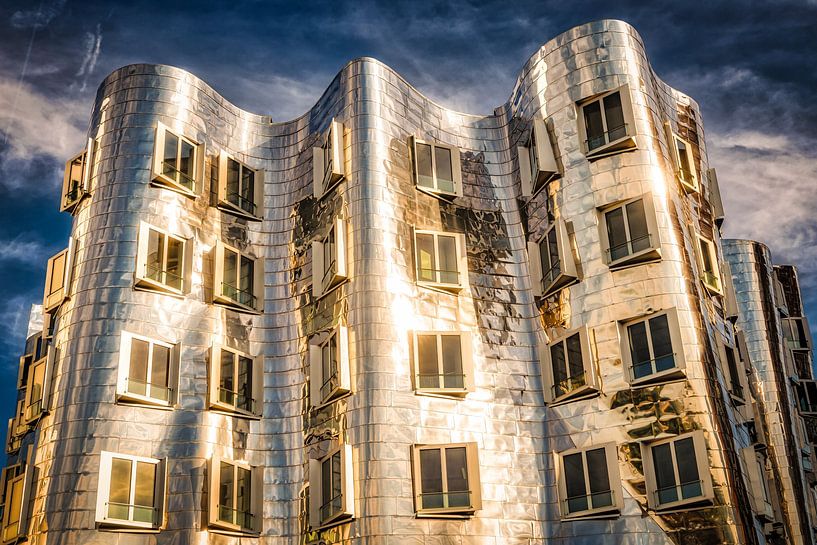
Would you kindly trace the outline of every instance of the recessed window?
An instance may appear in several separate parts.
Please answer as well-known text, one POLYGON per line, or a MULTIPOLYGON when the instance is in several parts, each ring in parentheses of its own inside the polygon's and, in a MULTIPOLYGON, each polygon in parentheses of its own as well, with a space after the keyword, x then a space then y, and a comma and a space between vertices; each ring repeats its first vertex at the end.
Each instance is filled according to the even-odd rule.
POLYGON ((583 140, 585 152, 589 160, 636 147, 635 134, 635 129, 629 92, 626 86, 578 103, 581 111, 580 136, 583 140))
POLYGON ((418 516, 469 516, 481 508, 480 474, 476 443, 463 443, 446 445, 414 445, 413 452, 415 509, 418 516))
POLYGON ((163 525, 166 472, 166 463, 162 460, 103 451, 100 455, 100 465, 97 496, 96 523, 104 527, 115 527, 149 529, 158 529, 163 525))
POLYGON ((615 443, 557 453, 557 482, 560 499, 560 511, 563 518, 571 518, 605 516, 617 513, 621 509, 623 502, 619 486, 620 480, 617 453, 615 443))
POLYGON ((806 317, 790 317, 782 319, 782 327, 787 346, 789 349, 797 351, 802 350, 806 351, 811 350, 812 344, 810 329, 806 317))
POLYGON ((321 459, 309 459, 309 514, 310 526, 314 529, 327 527, 347 520, 355 516, 354 501, 354 488, 351 444, 341 444, 321 459))
POLYGON ((522 196, 533 196, 552 179, 559 175, 559 171, 548 131, 544 119, 535 118, 532 125, 530 137, 526 145, 518 147, 518 156, 520 169, 521 189, 522 196))
POLYGON ((701 277, 706 288, 710 291, 719 294, 723 294, 723 289, 715 245, 712 241, 698 235, 698 244, 699 242, 698 252, 701 271, 701 277))
POLYGON ((84 196, 88 194, 87 189, 88 185, 87 181, 88 177, 87 166, 87 151, 83 150, 81 153, 66 162, 65 167, 60 211, 66 211, 72 213, 84 196))
POLYGON ((262 467, 254 467, 242 462, 223 459, 214 455, 210 460, 209 513, 209 524, 211 528, 234 534, 257 534, 262 530, 262 498, 263 476, 262 467))
POLYGON ((245 353, 220 345, 214 345, 211 354, 211 362, 209 388, 210 408, 242 416, 261 417, 263 410, 263 360, 261 356, 253 357, 245 353))
POLYGON ((579 280, 576 264, 570 243, 567 224, 561 219, 555 222, 538 243, 529 243, 528 248, 534 287, 534 296, 548 296, 579 280))
POLYGON ((672 140, 674 144, 675 158, 675 162, 677 169, 677 176, 684 189, 691 192, 696 192, 699 190, 698 179, 696 172, 691 144, 674 133, 672 140))
POLYGON ((632 385, 675 379, 683 375, 684 359, 676 311, 671 310, 620 323, 621 337, 625 344, 622 347, 623 363, 627 371, 628 377, 632 385))
POLYGON ((445 395, 463 396, 474 390, 473 379, 473 367, 470 335, 462 332, 431 332, 415 331, 412 336, 412 348, 414 371, 414 383, 416 391, 422 393, 433 393, 445 395))
POLYGON ((194 197, 200 192, 200 185, 203 178, 204 162, 204 146, 170 129, 161 123, 157 126, 153 165, 153 174, 152 183, 179 192, 187 196, 194 197))
POLYGON ((253 169, 235 159, 224 151, 221 151, 218 161, 218 207, 228 213, 253 221, 261 221, 263 214, 263 171, 253 169))
POLYGON ((321 407, 351 392, 351 386, 348 345, 348 331, 346 326, 338 325, 330 330, 314 335, 310 341, 310 400, 313 408, 321 407))
POLYGON ((28 532, 28 502, 33 482, 33 454, 30 446, 26 455, 21 458, 24 462, 5 467, 2 473, 3 499, 2 512, 2 543, 15 543, 18 538, 26 536, 28 532))
POLYGON ((214 302, 241 311, 260 312, 263 304, 263 261, 250 256, 234 247, 218 242, 215 251, 214 302))
POLYGON ((346 221, 340 218, 335 218, 327 234, 321 240, 312 242, 313 276, 312 290, 315 298, 321 297, 349 278, 346 254, 346 221))
POLYGON ((543 382, 546 389, 545 396, 547 402, 552 403, 595 395, 598 389, 590 347, 587 328, 582 327, 570 331, 549 343, 544 352, 545 357, 541 363, 543 382))
POLYGON ((745 474, 749 479, 748 485, 750 494, 750 500, 754 514, 770 523, 774 517, 771 502, 766 466, 766 457, 764 453, 756 450, 752 445, 741 450, 747 470, 745 474))
POLYGON ((48 402, 50 391, 51 376, 54 363, 55 353, 53 346, 49 346, 46 355, 33 363, 28 373, 26 390, 25 395, 25 414, 24 419, 25 423, 30 423, 35 421, 48 410, 48 402))
POLYGON ((71 266, 71 258, 73 251, 73 238, 68 248, 63 250, 52 257, 48 260, 44 295, 43 302, 43 312, 50 312, 59 307, 67 298, 69 294, 69 289, 71 266))
POLYGON ((432 143, 412 138, 411 143, 415 183, 418 188, 434 195, 452 198, 462 195, 462 176, 460 162, 460 153, 458 148, 440 143, 432 143))
POLYGON ((650 507, 657 510, 667 510, 710 502, 712 498, 712 489, 703 431, 696 431, 668 439, 647 443, 642 446, 648 501, 650 507))
POLYGON ((799 410, 801 414, 817 414, 817 381, 800 379, 795 386, 798 402, 799 410))
POLYGON ((313 148, 313 194, 316 199, 320 199, 342 181, 345 175, 344 125, 338 121, 333 119, 327 132, 322 138, 321 146, 313 148))
POLYGON ((738 351, 734 346, 721 342, 720 347, 723 369, 727 383, 727 389, 733 401, 741 405, 746 402, 746 395, 748 392, 748 382, 746 374, 746 369, 738 351))
POLYGON ((602 216, 601 232, 606 262, 610 268, 617 268, 660 259, 661 255, 656 216, 653 204, 653 198, 651 194, 646 194, 640 197, 605 207, 601 210, 602 216))
POLYGON ((464 234, 437 232, 417 230, 415 234, 415 253, 417 282, 421 285, 451 291, 460 291, 467 281, 467 260, 465 254, 464 234))
POLYGON ((190 275, 192 249, 189 241, 142 222, 140 228, 137 254, 136 283, 137 288, 179 295, 189 290, 189 281, 185 281, 190 275))
POLYGON ((117 398, 121 402, 167 407, 172 406, 176 401, 177 397, 180 345, 156 340, 123 331, 121 337, 117 398))

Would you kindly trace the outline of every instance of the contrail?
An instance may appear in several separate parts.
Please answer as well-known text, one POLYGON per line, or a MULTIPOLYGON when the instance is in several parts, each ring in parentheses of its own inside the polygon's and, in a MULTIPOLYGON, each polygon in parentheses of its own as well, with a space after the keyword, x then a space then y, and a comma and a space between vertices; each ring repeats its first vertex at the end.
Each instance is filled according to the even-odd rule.
MULTIPOLYGON (((26 74, 33 45, 37 29, 37 25, 33 25, 31 38, 29 42, 17 87, 14 94, 11 107, 11 115, 3 133, 4 137, 4 144, 7 144, 9 136, 9 127, 16 111, 16 106, 24 78, 26 74)), ((37 10, 38 16, 41 15, 42 9, 42 0, 41 0, 37 10)))

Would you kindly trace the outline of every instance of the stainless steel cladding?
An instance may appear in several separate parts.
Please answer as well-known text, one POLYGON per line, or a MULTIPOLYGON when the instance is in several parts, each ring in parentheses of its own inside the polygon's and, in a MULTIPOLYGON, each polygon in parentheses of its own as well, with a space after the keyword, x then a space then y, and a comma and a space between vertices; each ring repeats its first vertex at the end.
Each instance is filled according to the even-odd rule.
POLYGON ((810 489, 790 467, 799 450, 791 430, 796 420, 779 361, 768 359, 783 337, 767 338, 767 311, 752 305, 766 296, 737 260, 738 309, 718 230, 723 219, 717 180, 708 163, 699 105, 656 78, 636 30, 621 21, 600 21, 575 28, 548 42, 526 63, 507 103, 488 116, 457 113, 431 102, 385 65, 367 57, 346 64, 310 112, 282 123, 242 111, 188 72, 165 66, 131 65, 104 79, 93 110, 87 150, 67 162, 61 208, 75 216, 69 248, 49 261, 43 332, 21 366, 22 407, 10 422, 2 540, 68 544, 408 543, 427 544, 670 544, 813 543, 810 489))

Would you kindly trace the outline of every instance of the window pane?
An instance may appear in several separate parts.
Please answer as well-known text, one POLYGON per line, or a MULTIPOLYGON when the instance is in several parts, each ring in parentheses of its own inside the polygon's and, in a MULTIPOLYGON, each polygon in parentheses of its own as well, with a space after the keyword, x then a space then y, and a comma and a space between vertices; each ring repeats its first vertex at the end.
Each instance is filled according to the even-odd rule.
POLYGON ((193 189, 193 182, 195 159, 195 149, 193 145, 186 141, 182 140, 181 145, 179 167, 179 178, 178 182, 182 185, 190 189, 193 189))
POLYGON ((321 519, 325 519, 331 515, 331 501, 333 496, 332 485, 332 461, 330 457, 322 462, 321 467, 321 497, 322 501, 321 512, 321 519))
POLYGON ((699 244, 703 268, 703 273, 714 274, 714 269, 710 249, 709 243, 703 239, 699 239, 699 244))
POLYGON ((19 533, 19 523, 22 512, 23 478, 12 481, 7 487, 5 502, 5 509, 9 511, 6 517, 7 524, 4 530, 4 538, 10 539, 14 537, 19 533))
POLYGON ((456 243, 455 237, 439 235, 437 241, 439 249, 440 269, 439 282, 450 284, 459 284, 459 279, 457 262, 456 243))
POLYGON ((131 489, 132 463, 129 459, 113 458, 111 461, 111 473, 109 495, 108 517, 111 518, 129 520, 129 507, 131 503, 131 489))
POLYGON ((652 447, 652 452, 654 471, 656 478, 656 492, 659 504, 669 503, 678 500, 678 492, 675 479, 674 466, 671 453, 670 444, 663 444, 652 447))
POLYGON ((466 507, 470 505, 470 495, 467 470, 467 459, 465 447, 445 448, 446 466, 446 475, 448 498, 448 507, 466 507))
POLYGON ((600 101, 595 101, 586 105, 582 108, 584 116, 588 150, 592 150, 606 143, 601 113, 600 101))
POLYGON ((237 301, 238 275, 238 266, 239 268, 238 254, 228 249, 224 249, 224 256, 223 281, 222 294, 237 301))
POLYGON ((680 169, 685 179, 691 181, 689 177, 692 172, 688 154, 688 148, 685 142, 676 138, 675 140, 677 148, 680 169))
POLYGON ((177 161, 178 147, 179 141, 178 137, 171 133, 166 131, 163 154, 163 173, 178 182, 177 171, 179 167, 177 161))
POLYGON ((224 462, 220 462, 218 509, 219 513, 218 518, 223 521, 234 523, 233 501, 234 497, 234 468, 231 464, 224 462))
POLYGON ((606 456, 606 452, 604 448, 600 448, 587 451, 586 458, 588 473, 588 479, 591 496, 590 500, 591 506, 594 509, 613 505, 613 498, 611 489, 606 456))
POLYGON ((149 343, 139 339, 131 339, 131 345, 127 391, 139 395, 147 395, 148 371, 149 343))
POLYGON ((584 461, 581 453, 576 453, 562 457, 563 458, 567 508, 569 513, 586 510, 590 507, 589 506, 585 481, 585 476, 584 461))
POLYGON ((451 150, 439 147, 434 147, 435 157, 435 161, 437 180, 437 190, 453 193, 455 189, 453 180, 451 150))
POLYGON ((241 292, 238 299, 240 303, 249 306, 255 306, 254 296, 253 294, 254 288, 253 284, 254 276, 254 261, 248 257, 241 256, 241 266, 239 282, 239 288, 241 292))
POLYGON ((566 360, 565 350, 563 342, 558 342, 550 347, 551 363, 552 368, 554 396, 557 397, 568 392, 566 360))
POLYGON ((535 132, 535 128, 531 127, 530 135, 530 139, 528 145, 528 151, 531 169, 532 180, 535 186, 537 180, 539 171, 538 160, 538 154, 536 148, 535 132))
POLYGON ((608 236, 610 261, 615 261, 621 258, 625 257, 631 253, 625 225, 623 208, 617 208, 606 213, 605 218, 608 236))
POLYGON ((134 501, 133 520, 141 522, 153 523, 154 519, 154 507, 155 479, 156 465, 151 463, 143 462, 136 462, 136 479, 134 501))
POLYGON ((555 227, 549 231, 546 239, 547 245, 547 252, 550 265, 549 269, 543 269, 545 286, 549 285, 558 278, 561 273, 561 268, 557 238, 557 231, 555 227))
POLYGON ((442 358, 444 378, 444 382, 443 386, 446 388, 456 388, 460 389, 464 388, 464 379, 462 361, 461 339, 459 335, 441 335, 442 353, 442 358))
POLYGON ((627 133, 620 94, 619 92, 615 92, 608 95, 603 99, 608 135, 608 141, 612 142, 627 135, 627 133))
POLYGON ((626 205, 626 209, 627 221, 629 229, 632 253, 636 253, 648 249, 652 246, 651 239, 647 223, 643 200, 639 199, 626 205))
POLYGON ((430 188, 434 188, 432 166, 431 146, 427 144, 417 143, 416 148, 417 157, 416 158, 416 164, 418 181, 417 182, 419 186, 430 188))
POLYGON ((164 260, 164 235, 152 229, 149 230, 146 269, 145 274, 147 278, 160 282, 164 282, 164 276, 163 274, 164 268, 163 264, 164 260))
POLYGON ((238 387, 237 408, 247 411, 253 411, 252 402, 253 404, 252 391, 252 359, 242 356, 238 356, 238 387))
POLYGON ((339 512, 341 508, 342 488, 342 473, 341 456, 340 451, 332 455, 332 488, 333 508, 333 512, 339 512))
POLYGON ((150 397, 166 401, 169 399, 168 380, 168 374, 170 362, 170 348, 165 346, 154 344, 152 354, 150 385, 150 397))
POLYGON ((432 282, 436 281, 436 263, 434 249, 434 244, 433 235, 429 234, 417 234, 416 236, 418 267, 418 280, 432 282))
POLYGON ((239 199, 240 195, 240 175, 241 167, 238 162, 228 157, 227 161, 226 184, 226 197, 227 201, 240 206, 241 203, 239 199))
POLYGON ((52 261, 52 265, 51 276, 49 284, 50 289, 48 294, 50 295, 62 289, 64 280, 65 266, 67 253, 63 253, 52 261))
POLYGON ((659 372, 674 368, 675 363, 667 316, 663 315, 649 319, 649 326, 653 350, 653 356, 655 360, 655 372, 659 372))
POLYGON ((703 495, 702 484, 699 476, 693 439, 690 437, 674 441, 676 460, 678 467, 678 475, 680 482, 681 495, 683 499, 697 497, 703 495))
POLYGON ((226 350, 221 350, 220 384, 219 385, 219 401, 235 406, 237 405, 237 396, 234 373, 235 373, 234 362, 236 355, 226 350))
POLYGON ((637 379, 653 374, 652 364, 647 337, 646 326, 646 322, 641 322, 627 326, 629 340, 629 344, 633 369, 633 376, 637 379))
POLYGON ((570 390, 586 385, 586 378, 584 368, 581 342, 580 333, 575 333, 566 339, 567 350, 568 370, 570 382, 570 390))
POLYGON ((417 339, 419 384, 419 388, 440 388, 439 368, 436 335, 423 334, 419 334, 417 339))
POLYGON ((242 169, 241 194, 241 208, 247 212, 252 214, 256 213, 258 203, 254 203, 254 189, 255 183, 254 170, 244 167, 242 169))
POLYGON ((236 497, 236 524, 246 528, 252 528, 251 499, 251 471, 247 469, 238 467, 237 472, 236 497))
POLYGON ((338 385, 337 376, 338 365, 337 360, 337 336, 333 333, 328 342, 321 347, 322 371, 321 400, 326 399, 338 385))
POLYGON ((332 228, 323 243, 323 263, 324 267, 323 274, 323 281, 328 282, 330 275, 334 275, 337 269, 336 266, 336 254, 335 229, 332 228))
POLYGON ((169 286, 176 289, 182 289, 182 283, 183 247, 183 241, 168 236, 167 245, 168 243, 166 270, 166 278, 165 283, 169 286))
POLYGON ((419 451, 420 461, 421 483, 421 500, 422 508, 426 509, 443 507, 443 498, 441 458, 439 449, 424 449, 419 451))
POLYGON ((730 385, 730 391, 737 396, 742 397, 743 393, 735 353, 733 348, 726 346, 725 351, 727 367, 729 373, 730 385))

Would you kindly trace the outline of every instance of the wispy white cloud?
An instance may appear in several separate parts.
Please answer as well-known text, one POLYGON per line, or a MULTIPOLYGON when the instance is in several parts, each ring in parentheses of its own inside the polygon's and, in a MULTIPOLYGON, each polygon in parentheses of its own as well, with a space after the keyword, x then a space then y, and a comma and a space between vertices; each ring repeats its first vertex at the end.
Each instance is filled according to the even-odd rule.
POLYGON ((26 239, 27 235, 20 235, 15 238, 10 240, 0 240, 0 262, 13 262, 38 263, 50 256, 53 250, 36 240, 26 239))
POLYGON ((12 296, 0 301, 0 347, 6 355, 12 355, 1 359, 8 361, 9 368, 16 367, 14 354, 22 354, 27 333, 32 309, 32 301, 36 301, 36 293, 31 292, 12 296))
POLYGON ((56 17, 60 14, 67 0, 56 0, 49 2, 41 2, 37 9, 25 10, 19 10, 12 14, 10 22, 13 27, 20 29, 27 28, 40 29, 45 27, 56 17))
POLYGON ((82 77, 81 92, 86 89, 89 76, 92 74, 96 65, 101 49, 102 38, 101 25, 97 24, 95 32, 85 32, 85 53, 79 69, 77 73, 77 77, 82 77))

